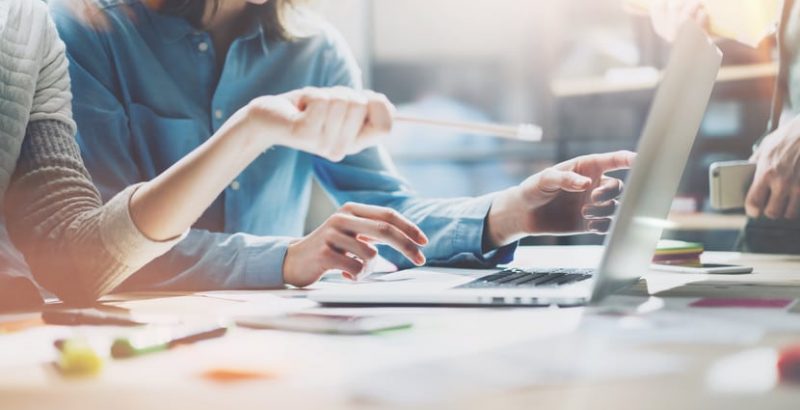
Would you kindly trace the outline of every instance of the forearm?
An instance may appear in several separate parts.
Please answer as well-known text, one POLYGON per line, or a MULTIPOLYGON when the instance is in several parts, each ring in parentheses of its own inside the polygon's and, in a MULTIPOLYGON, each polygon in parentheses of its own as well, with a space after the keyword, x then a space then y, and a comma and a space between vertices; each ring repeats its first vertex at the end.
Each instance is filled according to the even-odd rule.
POLYGON ((88 303, 111 290, 142 266, 171 247, 175 243, 150 241, 137 230, 130 217, 128 206, 133 187, 120 193, 104 206, 83 165, 69 125, 60 121, 33 121, 29 124, 16 170, 6 197, 5 209, 7 225, 11 239, 23 253, 34 275, 39 282, 64 300, 88 303))
POLYGON ((281 269, 288 245, 296 238, 280 237, 263 237, 241 233, 231 234, 192 229, 184 239, 168 252, 146 265, 120 287, 121 291, 165 290, 172 291, 196 291, 230 289, 252 289, 279 288, 284 285, 281 269))
POLYGON ((155 178, 143 185, 134 195, 131 202, 131 215, 138 228, 147 236, 155 240, 165 240, 179 235, 192 226, 195 222, 233 179, 271 144, 265 139, 257 139, 254 132, 246 128, 243 112, 239 112, 229 121, 219 131, 203 144, 155 178))

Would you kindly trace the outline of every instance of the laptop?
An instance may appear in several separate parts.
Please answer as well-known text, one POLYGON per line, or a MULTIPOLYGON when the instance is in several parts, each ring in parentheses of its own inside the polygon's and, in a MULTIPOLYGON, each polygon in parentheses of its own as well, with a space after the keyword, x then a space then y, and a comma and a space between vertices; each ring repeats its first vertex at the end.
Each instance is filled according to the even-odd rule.
POLYGON ((708 103, 722 59, 721 52, 694 23, 686 23, 681 28, 674 44, 668 64, 655 95, 637 150, 638 157, 628 175, 622 199, 605 242, 600 266, 596 269, 507 269, 479 270, 416 268, 384 275, 368 281, 347 286, 323 287, 310 293, 308 298, 326 305, 516 305, 539 306, 551 305, 570 306, 598 302, 610 294, 636 282, 647 272, 689 155, 708 103))

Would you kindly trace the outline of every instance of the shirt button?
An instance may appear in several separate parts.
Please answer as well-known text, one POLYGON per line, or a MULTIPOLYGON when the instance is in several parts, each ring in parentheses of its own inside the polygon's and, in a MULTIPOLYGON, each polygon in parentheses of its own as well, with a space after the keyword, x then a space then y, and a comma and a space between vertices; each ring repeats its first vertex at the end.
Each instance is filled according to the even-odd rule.
POLYGON ((234 180, 230 185, 230 188, 235 191, 238 191, 240 188, 240 184, 238 181, 234 180))
POLYGON ((199 51, 204 53, 204 52, 208 51, 209 47, 208 43, 204 41, 205 42, 202 42, 198 43, 197 47, 199 51))
POLYGON ((223 111, 218 109, 214 113, 215 118, 218 119, 218 120, 223 118, 223 111))

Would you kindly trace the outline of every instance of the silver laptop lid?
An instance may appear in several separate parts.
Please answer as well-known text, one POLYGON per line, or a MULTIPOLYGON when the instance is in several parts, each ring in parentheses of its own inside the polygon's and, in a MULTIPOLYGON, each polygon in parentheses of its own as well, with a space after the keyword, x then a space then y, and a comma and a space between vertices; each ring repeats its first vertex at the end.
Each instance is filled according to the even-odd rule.
POLYGON ((627 179, 621 204, 605 242, 605 250, 592 295, 591 301, 596 302, 611 293, 638 280, 648 269, 654 251, 661 234, 690 152, 708 103, 721 62, 722 53, 695 23, 686 23, 681 28, 673 47, 667 67, 654 98, 646 124, 638 144, 636 162, 627 179))

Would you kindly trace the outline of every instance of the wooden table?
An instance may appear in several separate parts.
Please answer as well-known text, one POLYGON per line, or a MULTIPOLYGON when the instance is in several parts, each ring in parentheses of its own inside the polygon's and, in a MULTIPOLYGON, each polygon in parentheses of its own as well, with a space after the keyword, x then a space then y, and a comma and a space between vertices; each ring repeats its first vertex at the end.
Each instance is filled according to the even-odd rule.
MULTIPOLYGON (((594 308, 549 309, 475 308, 450 309, 410 308, 386 310, 420 320, 411 330, 364 337, 332 336, 236 329, 227 337, 127 361, 110 361, 99 377, 75 380, 62 378, 47 364, 8 365, 0 362, 0 409, 198 409, 393 408, 417 407, 437 409, 532 408, 581 409, 585 408, 744 409, 797 408, 800 403, 800 388, 780 383, 758 391, 720 392, 710 380, 710 370, 735 353, 774 349, 800 340, 800 330, 770 330, 752 343, 741 344, 674 342, 651 342, 637 348, 678 358, 683 363, 679 371, 632 378, 518 386, 508 390, 482 392, 480 388, 461 390, 430 402, 407 403, 354 396, 353 380, 370 381, 363 376, 392 380, 393 369, 426 368, 425 363, 450 356, 468 361, 485 351, 529 342, 534 346, 548 346, 549 340, 568 340, 573 334, 547 335, 547 329, 535 329, 538 324, 557 322, 594 308), (200 376, 203 371, 216 366, 246 367, 274 374, 274 378, 230 384, 211 383, 200 376)), ((755 274, 736 276, 710 276, 650 272, 644 282, 622 293, 646 297, 647 292, 663 296, 669 303, 705 295, 748 297, 800 297, 800 257, 707 253, 704 260, 755 265, 755 274)), ((303 305, 302 292, 289 290, 253 293, 114 295, 115 304, 142 313, 162 312, 179 315, 190 320, 230 314, 237 309, 255 305, 267 310, 271 298, 303 305), (236 302, 240 294, 251 302, 236 302)), ((598 247, 533 247, 520 249, 515 266, 594 266, 603 251, 598 247)), ((18 350, 20 357, 33 354, 50 341, 46 332, 18 350)), ((433 385, 443 382, 422 370, 415 377, 431 377, 433 385)), ((481 371, 457 375, 480 381, 481 371)), ((7 337, 19 334, 0 336, 0 348, 9 346, 7 337)), ((99 336, 96 329, 82 329, 88 337, 99 336)), ((791 313, 781 313, 784 319, 794 319, 791 313)), ((535 366, 521 359, 519 366, 535 366)))

